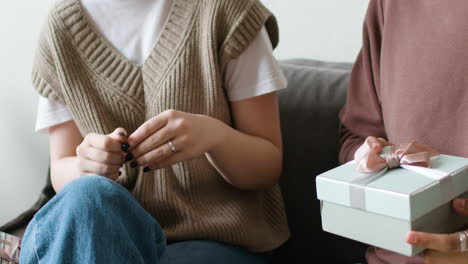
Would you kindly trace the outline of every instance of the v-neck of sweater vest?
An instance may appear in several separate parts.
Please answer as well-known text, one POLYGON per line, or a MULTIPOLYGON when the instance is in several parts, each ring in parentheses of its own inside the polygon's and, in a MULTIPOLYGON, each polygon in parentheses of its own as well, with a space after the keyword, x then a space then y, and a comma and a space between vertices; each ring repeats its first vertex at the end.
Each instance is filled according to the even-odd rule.
POLYGON ((198 0, 174 0, 171 10, 163 27, 159 38, 156 42, 148 58, 140 65, 134 63, 119 52, 104 36, 96 27, 89 17, 86 14, 79 0, 65 0, 60 3, 54 14, 63 25, 72 40, 79 54, 93 70, 94 74, 112 83, 114 87, 122 90, 127 94, 136 96, 141 95, 144 87, 157 87, 159 83, 174 63, 188 37, 192 27, 198 4, 198 0))

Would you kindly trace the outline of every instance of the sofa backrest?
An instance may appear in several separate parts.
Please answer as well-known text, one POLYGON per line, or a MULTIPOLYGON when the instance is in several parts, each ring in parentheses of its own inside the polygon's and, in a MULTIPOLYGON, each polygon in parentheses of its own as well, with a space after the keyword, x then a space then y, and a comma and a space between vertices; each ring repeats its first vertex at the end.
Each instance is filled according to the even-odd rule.
POLYGON ((339 123, 338 114, 345 102, 349 76, 353 64, 345 63, 334 63, 311 60, 300 59, 280 61, 280 64, 288 80, 288 88, 279 92, 279 100, 284 151, 283 162, 283 174, 281 180, 281 186, 286 205, 287 214, 292 236, 291 240, 278 251, 275 257, 276 263, 297 263, 290 258, 299 258, 303 257, 308 260, 312 259, 318 263, 352 263, 363 262, 365 245, 330 234, 322 231, 320 215, 320 203, 316 198, 315 176, 338 165, 339 133, 339 123))

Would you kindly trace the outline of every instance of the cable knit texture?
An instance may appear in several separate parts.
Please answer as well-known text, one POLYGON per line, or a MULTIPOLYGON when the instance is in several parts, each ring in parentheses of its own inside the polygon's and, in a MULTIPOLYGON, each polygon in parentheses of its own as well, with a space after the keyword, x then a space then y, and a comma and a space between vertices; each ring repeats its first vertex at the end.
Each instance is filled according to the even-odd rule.
MULTIPOLYGON (((231 125, 230 109, 223 86, 223 73, 227 62, 238 57, 253 40, 265 24, 274 48, 278 41, 278 31, 275 17, 257 0, 175 0, 171 11, 160 37, 148 59, 141 65, 136 65, 124 57, 103 37, 83 11, 79 0, 59 0, 51 11, 41 35, 33 69, 33 84, 41 95, 65 104, 69 107, 82 135, 92 133, 108 134, 118 127, 125 127, 130 134, 147 120, 168 109, 172 109, 211 116, 231 125)), ((168 168, 159 170, 150 175, 142 173, 141 168, 133 169, 126 165, 118 181, 132 191, 147 211, 155 217, 171 240, 210 239, 242 246, 256 252, 267 251, 278 247, 288 239, 289 235, 282 197, 278 185, 270 190, 256 191, 241 191, 228 184, 211 165, 204 155, 192 160, 181 162, 168 168)))

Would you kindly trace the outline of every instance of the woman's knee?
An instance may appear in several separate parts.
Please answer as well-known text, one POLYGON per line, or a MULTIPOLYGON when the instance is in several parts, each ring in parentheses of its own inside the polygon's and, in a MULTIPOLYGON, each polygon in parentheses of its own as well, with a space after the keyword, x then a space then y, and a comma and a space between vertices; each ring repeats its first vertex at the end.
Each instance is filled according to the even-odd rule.
POLYGON ((76 195, 78 199, 84 195, 101 195, 117 193, 121 194, 126 191, 125 189, 115 182, 109 179, 102 176, 90 176, 81 177, 67 184, 62 190, 59 194, 69 195, 76 195))
POLYGON ((135 198, 123 187, 111 180, 101 176, 83 176, 67 184, 45 207, 58 207, 62 212, 66 212, 69 214, 77 213, 78 214, 85 214, 90 211, 93 212, 104 208, 113 207, 118 208, 117 204, 130 203, 136 202, 135 198))

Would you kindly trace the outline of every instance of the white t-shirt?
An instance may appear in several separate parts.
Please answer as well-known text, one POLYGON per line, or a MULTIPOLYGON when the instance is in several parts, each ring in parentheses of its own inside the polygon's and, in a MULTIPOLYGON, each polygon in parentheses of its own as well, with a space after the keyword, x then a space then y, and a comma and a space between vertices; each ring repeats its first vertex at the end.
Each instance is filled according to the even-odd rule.
MULTIPOLYGON (((141 65, 150 55, 158 39, 173 5, 173 0, 81 0, 81 4, 87 15, 104 36, 121 54, 135 63, 141 65)), ((272 53, 272 44, 264 27, 258 35, 240 57, 228 63, 225 74, 225 87, 229 101, 239 101, 279 90, 287 87, 287 81, 272 53)), ((40 132, 48 132, 48 128, 74 119, 67 106, 40 96, 35 131, 40 132)))

